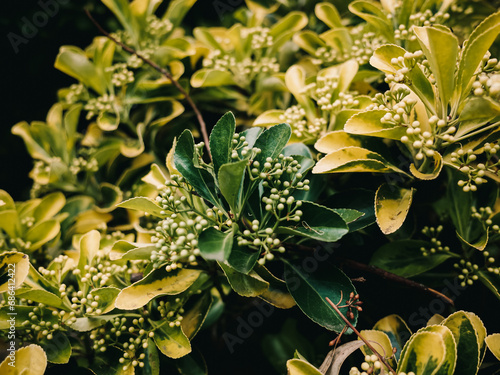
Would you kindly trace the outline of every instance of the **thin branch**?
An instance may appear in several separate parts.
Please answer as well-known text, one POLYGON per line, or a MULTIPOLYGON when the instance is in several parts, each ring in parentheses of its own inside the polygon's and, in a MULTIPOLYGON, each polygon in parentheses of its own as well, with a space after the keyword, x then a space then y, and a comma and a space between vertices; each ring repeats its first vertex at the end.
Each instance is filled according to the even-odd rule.
POLYGON ((404 285, 425 291, 434 294, 448 303, 454 306, 453 300, 447 296, 436 290, 428 287, 423 284, 414 281, 395 274, 384 270, 374 266, 361 263, 349 259, 339 258, 341 262, 349 267, 357 269, 371 273, 379 276, 385 279, 397 282, 404 285))
MULTIPOLYGON (((454 307, 454 303, 452 299, 438 291, 425 285, 406 278, 384 270, 374 266, 361 263, 353 260, 340 257, 336 257, 339 261, 350 268, 357 269, 377 275, 385 279, 389 280, 414 288, 433 294, 442 299, 454 307)), ((303 252, 312 253, 317 249, 307 246, 288 243, 283 246, 288 250, 303 252)))
POLYGON ((183 87, 176 81, 168 70, 160 66, 151 60, 141 55, 137 51, 118 40, 108 33, 93 17, 87 9, 85 11, 90 20, 91 20, 101 33, 118 45, 127 52, 137 57, 171 81, 172 84, 179 90, 193 110, 197 118, 203 138, 210 160, 212 160, 209 144, 209 139, 205 123, 201 113, 192 99, 183 87))
POLYGON ((397 375, 395 370, 391 367, 384 357, 376 350, 374 348, 360 333, 349 321, 341 312, 337 306, 327 297, 326 296, 326 301, 331 305, 336 312, 353 331, 368 347, 379 359, 388 369, 391 372, 396 375, 397 375))

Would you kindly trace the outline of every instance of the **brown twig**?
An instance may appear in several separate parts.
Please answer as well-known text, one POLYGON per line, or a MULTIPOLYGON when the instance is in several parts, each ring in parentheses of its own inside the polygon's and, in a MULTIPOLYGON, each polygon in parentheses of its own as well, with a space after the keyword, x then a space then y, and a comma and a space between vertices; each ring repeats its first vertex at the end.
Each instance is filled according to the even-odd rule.
POLYGON ((371 273, 379 276, 385 279, 391 280, 407 286, 415 288, 434 294, 448 303, 454 306, 453 300, 440 292, 434 289, 428 287, 423 284, 414 281, 395 274, 384 270, 374 266, 368 265, 349 259, 339 258, 341 262, 349 267, 357 269, 371 273))
POLYGON ((326 301, 331 305, 336 312, 353 331, 368 347, 379 359, 388 369, 391 372, 396 375, 397 375, 395 370, 391 367, 384 357, 377 351, 374 348, 360 333, 349 321, 341 312, 337 306, 327 297, 325 297, 326 301))
POLYGON ((101 33, 118 45, 127 52, 134 55, 150 66, 171 81, 171 82, 184 96, 186 100, 194 112, 197 118, 205 145, 210 159, 212 159, 209 144, 209 139, 205 123, 201 113, 192 99, 186 91, 173 77, 167 69, 160 66, 151 60, 141 55, 137 51, 118 40, 108 33, 93 17, 87 9, 85 11, 90 20, 91 20, 101 33))

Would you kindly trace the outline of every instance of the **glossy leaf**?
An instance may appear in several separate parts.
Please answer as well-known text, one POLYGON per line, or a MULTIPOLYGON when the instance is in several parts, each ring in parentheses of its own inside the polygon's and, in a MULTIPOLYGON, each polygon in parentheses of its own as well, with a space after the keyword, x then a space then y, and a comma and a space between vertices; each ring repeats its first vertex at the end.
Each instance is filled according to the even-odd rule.
POLYGON ((392 165, 379 154, 363 148, 351 146, 352 147, 346 147, 330 153, 318 161, 313 169, 313 173, 334 173, 357 172, 378 172, 382 173, 391 172, 405 173, 392 165))
POLYGON ((453 335, 457 346, 457 358, 455 374, 458 375, 473 375, 477 373, 482 358, 480 358, 480 349, 477 335, 473 325, 466 313, 462 311, 458 311, 447 317, 441 324, 449 328, 453 335))
POLYGON ((134 197, 129 199, 118 204, 117 207, 141 211, 162 218, 164 215, 161 213, 163 210, 156 202, 149 198, 145 197, 134 197))
POLYGON ((500 299, 500 275, 492 274, 488 272, 480 271, 479 270, 478 275, 479 279, 493 294, 497 299, 500 299))
POLYGON ((473 77, 483 57, 495 40, 500 32, 500 12, 492 14, 482 21, 472 32, 464 45, 462 53, 462 57, 459 64, 457 82, 462 97, 466 96, 472 84, 473 77))
POLYGON ((255 270, 258 275, 263 279, 269 283, 269 288, 262 294, 258 296, 267 302, 272 305, 276 307, 284 309, 288 309, 296 305, 295 301, 289 292, 284 281, 278 278, 271 273, 266 267, 262 266, 258 266, 255 270))
POLYGON ((269 287, 269 283, 263 279, 254 271, 249 272, 248 274, 242 273, 237 271, 227 264, 223 262, 219 262, 219 266, 221 267, 229 282, 234 291, 240 295, 246 297, 255 297, 260 295, 266 291, 269 287))
POLYGON ((48 362, 59 364, 63 364, 68 363, 71 357, 72 353, 72 347, 70 342, 66 334, 60 331, 55 331, 52 339, 43 338, 40 342, 41 346, 45 352, 48 362))
POLYGON ((451 31, 446 29, 426 26, 424 27, 418 27, 414 26, 413 30, 426 57, 429 62, 430 68, 435 78, 443 108, 446 110, 449 102, 452 97, 455 86, 455 62, 458 56, 458 39, 451 31))
POLYGON ((258 137, 255 142, 253 147, 261 149, 261 152, 253 159, 263 165, 267 157, 269 157, 273 159, 277 158, 287 144, 290 138, 291 134, 291 129, 289 125, 283 123, 274 126, 262 132, 258 137))
POLYGON ((277 228, 277 232, 297 235, 299 236, 311 238, 327 242, 333 242, 337 241, 349 231, 347 224, 335 210, 310 202, 304 201, 300 209, 302 210, 303 214, 300 222, 293 226, 281 226, 277 228))
POLYGON ((403 277, 409 277, 417 275, 432 269, 452 257, 448 254, 442 253, 429 254, 428 256, 422 256, 421 247, 429 248, 429 243, 425 241, 411 240, 402 240, 388 243, 379 248, 373 255, 370 264, 403 277))
POLYGON ((229 265, 237 271, 243 273, 248 274, 253 268, 257 262, 260 255, 259 251, 251 249, 247 247, 233 246, 233 249, 231 250, 229 258, 227 260, 229 265))
POLYGON ((375 212, 377 223, 384 234, 389 234, 398 230, 404 222, 411 206, 413 195, 415 190, 413 188, 407 189, 385 183, 379 187, 376 193, 375 200, 375 212))
POLYGON ((291 375, 322 375, 322 373, 312 365, 309 363, 303 360, 299 359, 292 359, 287 361, 287 366, 288 374, 291 375))
POLYGON ((343 26, 340 15, 335 7, 331 3, 324 2, 316 4, 315 9, 315 15, 322 21, 331 29, 341 27, 343 26))
POLYGON ((215 185, 213 178, 207 170, 199 168, 195 163, 194 139, 192 134, 189 130, 185 130, 178 139, 177 142, 174 155, 174 161, 175 167, 200 196, 213 204, 217 206, 218 202, 214 189, 215 185))
MULTIPOLYGON (((344 305, 349 298, 351 292, 357 294, 350 280, 343 272, 333 266, 325 264, 318 264, 317 269, 313 272, 308 272, 299 265, 285 260, 285 279, 288 288, 292 296, 301 310, 313 321, 329 330, 339 333, 344 329, 345 323, 325 299, 327 296, 334 304, 340 301, 340 305, 344 305), (340 300, 342 290, 342 302, 340 300)), ((357 321, 358 311, 353 309, 354 319, 350 322, 355 326, 357 321)), ((339 309, 345 315, 347 312, 347 308, 345 307, 339 309)))
POLYGON ((160 295, 175 295, 184 291, 192 285, 198 278, 202 271, 193 269, 183 269, 167 272, 162 268, 153 271, 141 280, 123 289, 118 295, 115 302, 115 306, 120 309, 131 310, 139 308, 143 306, 152 299, 160 295))
POLYGON ((161 328, 155 330, 153 339, 156 345, 161 352, 168 357, 176 359, 184 356, 191 352, 191 345, 189 340, 182 330, 180 326, 175 325, 171 327, 167 324, 163 324, 161 328))
POLYGON ((228 203, 234 215, 239 215, 242 204, 242 192, 245 173, 248 162, 247 160, 242 160, 237 162, 224 164, 220 168, 218 174, 218 182, 221 193, 228 203))
POLYGON ((206 229, 199 235, 198 244, 200 251, 200 255, 207 260, 212 260, 223 261, 227 260, 231 252, 234 234, 232 230, 226 232, 222 232, 212 227, 206 229))
POLYGON ((235 118, 232 112, 227 112, 221 117, 213 128, 209 140, 213 162, 215 175, 218 175, 219 169, 222 165, 231 162, 231 155, 233 136, 235 132, 236 122, 235 118))
POLYGON ((395 126, 391 124, 384 123, 380 120, 388 113, 384 110, 370 110, 368 111, 364 111, 354 115, 349 119, 345 125, 344 130, 346 133, 358 135, 363 135, 399 140, 406 134, 406 126, 395 126))
POLYGON ((445 360, 446 352, 446 347, 440 334, 433 332, 417 332, 405 346, 401 355, 396 372, 398 373, 403 372, 407 373, 411 371, 420 375, 437 373, 445 360))

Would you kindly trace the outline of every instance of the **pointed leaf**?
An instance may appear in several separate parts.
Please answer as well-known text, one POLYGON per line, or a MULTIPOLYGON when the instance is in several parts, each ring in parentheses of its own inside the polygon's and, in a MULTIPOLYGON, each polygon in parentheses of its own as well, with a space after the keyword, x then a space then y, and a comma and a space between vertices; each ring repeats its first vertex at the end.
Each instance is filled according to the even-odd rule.
MULTIPOLYGON (((319 264, 316 270, 312 273, 308 272, 299 265, 285 260, 285 281, 290 292, 300 309, 312 320, 318 324, 330 330, 340 333, 344 328, 346 324, 325 299, 327 297, 335 303, 340 302, 340 305, 344 305, 349 298, 351 292, 356 293, 355 289, 350 280, 344 273, 337 268, 333 266, 325 264, 319 264), (341 291, 344 298, 340 301, 341 291)), ((357 321, 358 311, 353 308, 354 319, 350 322, 355 326, 357 321)), ((347 312, 347 307, 339 308, 344 316, 347 312)))
POLYGON ((214 167, 215 175, 218 175, 219 168, 223 165, 231 161, 231 152, 233 145, 233 136, 235 133, 236 121, 232 112, 227 112, 220 118, 212 130, 209 141, 214 167))
POLYGON ((129 199, 118 204, 117 207, 141 211, 153 215, 157 217, 163 218, 165 215, 161 213, 165 211, 156 203, 156 202, 149 198, 145 197, 134 197, 129 199))
POLYGON ((241 209, 242 192, 245 173, 248 161, 245 159, 234 163, 223 164, 218 171, 218 180, 221 193, 228 203, 233 214, 237 217, 239 216, 241 209))
POLYGON ((402 126, 394 126, 391 124, 384 123, 380 120, 388 113, 384 110, 371 110, 357 113, 349 119, 345 125, 344 130, 347 133, 351 134, 372 136, 390 139, 399 140, 406 134, 406 127, 402 126))
POLYGON ((303 360, 299 359, 292 359, 287 361, 287 365, 288 375, 322 375, 322 373, 312 365, 309 363, 303 360))
POLYGON ((154 336, 153 338, 158 348, 162 353, 168 357, 176 359, 182 357, 187 354, 191 352, 191 345, 189 340, 182 330, 180 326, 175 325, 171 328, 168 324, 164 324, 161 328, 154 331, 154 336))
POLYGON ((271 157, 273 159, 277 158, 287 144, 290 138, 291 134, 291 130, 290 125, 283 123, 274 126, 262 132, 257 139, 253 147, 261 149, 261 152, 253 159, 263 165, 267 157, 271 157))

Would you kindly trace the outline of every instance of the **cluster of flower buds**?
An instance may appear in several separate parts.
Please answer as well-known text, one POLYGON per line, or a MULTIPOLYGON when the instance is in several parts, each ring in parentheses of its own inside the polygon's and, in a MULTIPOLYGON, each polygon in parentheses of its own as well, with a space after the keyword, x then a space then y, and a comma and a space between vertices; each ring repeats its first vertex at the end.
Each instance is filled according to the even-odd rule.
POLYGON ((450 248, 447 246, 443 246, 442 242, 438 238, 439 234, 443 231, 443 226, 439 225, 438 227, 431 227, 425 226, 421 232, 430 239, 430 247, 421 247, 422 255, 425 256, 429 256, 430 254, 434 254, 440 252, 449 252, 450 248))
MULTIPOLYGON (((378 357, 374 354, 370 355, 365 355, 364 361, 361 365, 359 370, 357 367, 352 367, 349 372, 349 375, 367 375, 371 374, 375 375, 381 373, 383 364, 379 361, 378 357)), ((413 374, 412 372, 407 375, 413 374)), ((397 374, 402 375, 403 373, 397 374)))
POLYGON ((87 111, 86 118, 88 120, 103 113, 111 113, 115 111, 113 107, 116 99, 114 95, 103 94, 103 95, 96 98, 92 98, 88 100, 88 102, 84 105, 84 109, 87 111))

